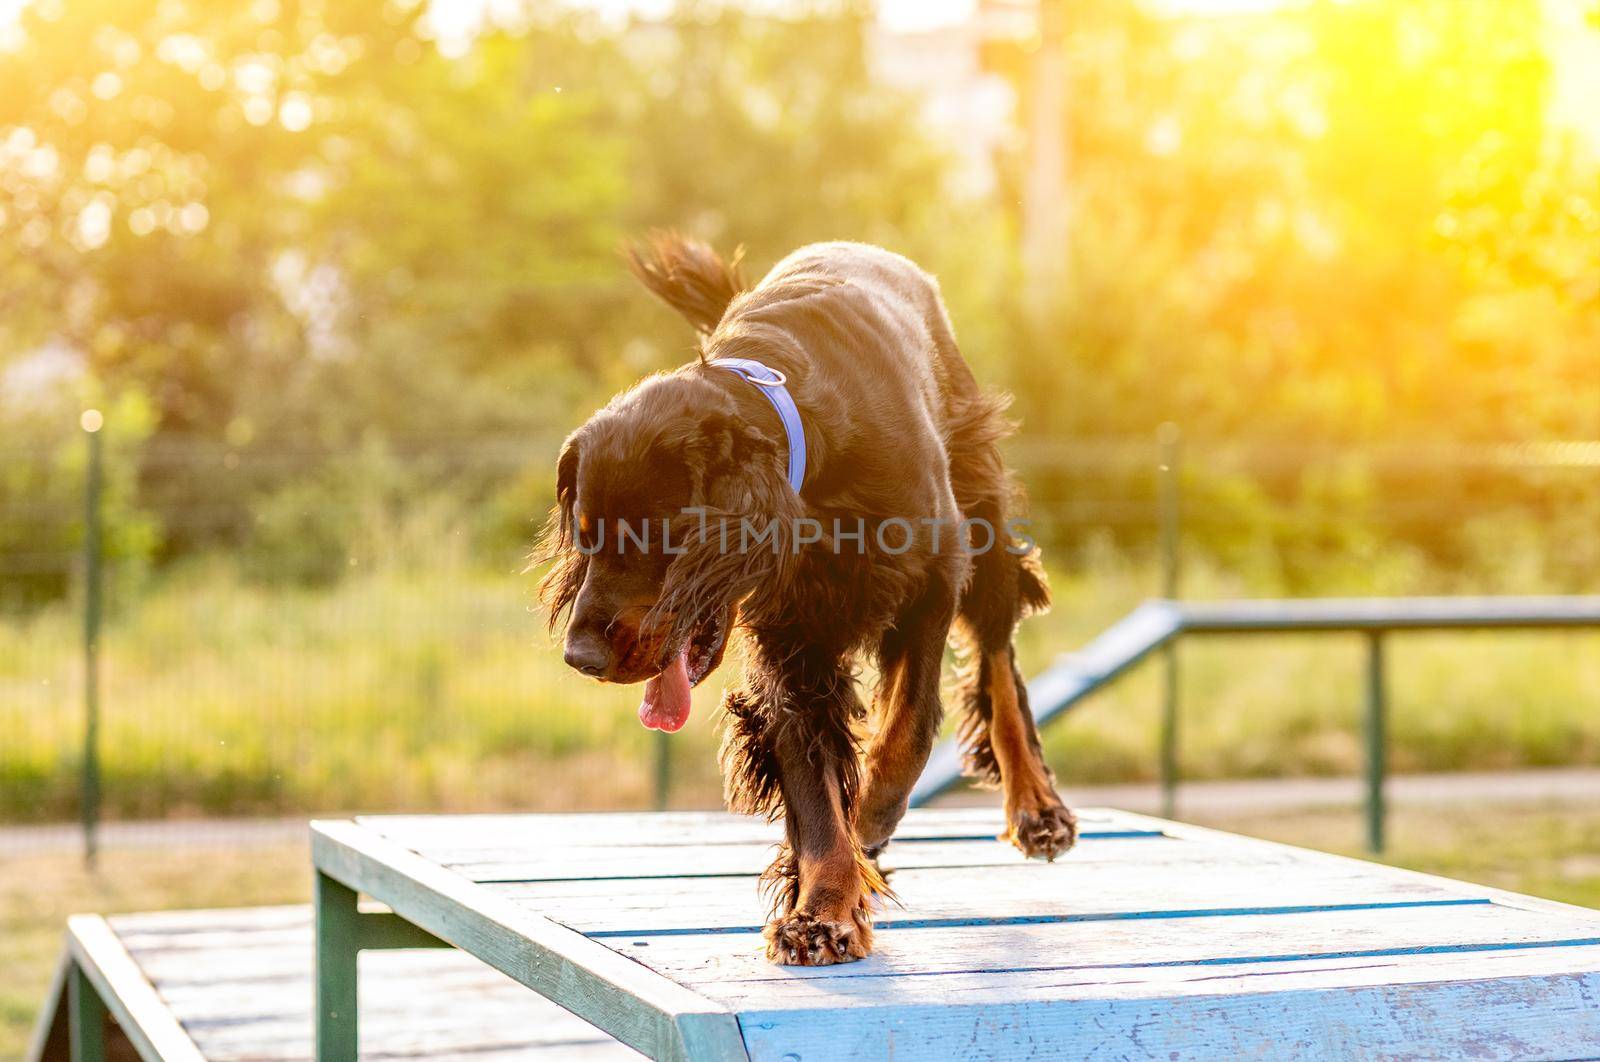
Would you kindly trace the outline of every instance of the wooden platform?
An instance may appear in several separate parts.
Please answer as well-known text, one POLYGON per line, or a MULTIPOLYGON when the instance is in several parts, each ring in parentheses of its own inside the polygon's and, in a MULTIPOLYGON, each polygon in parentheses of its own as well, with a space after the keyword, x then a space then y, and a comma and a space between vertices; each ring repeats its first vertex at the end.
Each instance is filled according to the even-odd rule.
MULTIPOLYGON (((1058 1057, 1573 1058, 1600 1056, 1600 912, 1112 811, 1085 811, 1080 848, 1055 864, 1030 863, 993 837, 1002 825, 995 810, 913 811, 884 860, 905 907, 881 912, 875 955, 859 963, 818 969, 776 968, 763 958, 756 876, 770 860, 777 829, 727 814, 389 817, 314 824, 314 861, 326 880, 373 896, 416 925, 470 952, 652 1057, 787 1060, 1058 1057)), ((383 997, 363 985, 363 1000, 383 997)))

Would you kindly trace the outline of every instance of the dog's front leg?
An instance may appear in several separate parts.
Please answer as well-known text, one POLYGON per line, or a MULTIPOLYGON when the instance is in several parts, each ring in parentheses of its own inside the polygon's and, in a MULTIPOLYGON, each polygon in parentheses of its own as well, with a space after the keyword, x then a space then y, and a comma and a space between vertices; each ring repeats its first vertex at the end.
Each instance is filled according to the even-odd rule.
POLYGON ((797 756, 784 767, 785 810, 788 845, 780 856, 778 872, 793 876, 792 906, 776 911, 765 932, 768 958, 789 965, 824 965, 851 961, 869 954, 872 944, 870 897, 884 889, 881 877, 864 857, 850 822, 838 771, 825 764, 820 769, 796 748, 797 756))
MULTIPOLYGON (((819 663, 803 654, 782 658, 781 669, 765 670, 757 659, 750 691, 729 700, 731 738, 740 741, 738 764, 745 773, 743 783, 729 774, 730 797, 739 785, 747 796, 767 787, 754 782, 753 773, 766 774, 780 797, 788 841, 767 875, 779 888, 772 919, 765 931, 768 958, 788 965, 825 965, 852 961, 868 954, 872 946, 870 897, 886 890, 882 878, 864 856, 855 829, 855 802, 860 773, 859 752, 850 726, 862 713, 851 676, 837 659, 819 663)), ((725 745, 724 766, 731 765, 725 745)))

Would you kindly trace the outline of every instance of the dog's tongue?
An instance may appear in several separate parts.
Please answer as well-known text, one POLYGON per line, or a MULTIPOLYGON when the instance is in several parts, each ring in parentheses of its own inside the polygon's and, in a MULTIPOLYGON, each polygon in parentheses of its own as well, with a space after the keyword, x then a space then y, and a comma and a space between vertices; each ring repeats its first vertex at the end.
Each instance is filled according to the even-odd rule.
POLYGON ((670 732, 677 732, 687 720, 691 707, 691 689, 687 671, 686 651, 678 654, 661 673, 647 681, 639 711, 639 719, 646 728, 670 732))

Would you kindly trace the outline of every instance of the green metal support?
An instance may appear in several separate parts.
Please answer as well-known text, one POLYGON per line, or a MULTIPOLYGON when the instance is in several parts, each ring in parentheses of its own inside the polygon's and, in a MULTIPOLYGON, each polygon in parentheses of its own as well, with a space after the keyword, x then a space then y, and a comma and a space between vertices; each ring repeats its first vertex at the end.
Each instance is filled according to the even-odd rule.
MULTIPOLYGON (((1180 576, 1181 501, 1180 484, 1181 431, 1175 423, 1166 422, 1159 429, 1158 497, 1162 570, 1162 596, 1168 600, 1177 600, 1180 593, 1180 576)), ((1179 774, 1179 717, 1180 677, 1177 639, 1173 639, 1163 650, 1164 676, 1160 758, 1161 803, 1163 817, 1176 817, 1179 774)))
POLYGON ((1163 650, 1163 707, 1161 725, 1160 776, 1162 817, 1170 819, 1177 818, 1177 802, 1179 779, 1179 644, 1174 638, 1163 650))
POLYGON ((315 882, 316 967, 316 1056, 319 1062, 356 1062, 358 1045, 357 1009, 359 922, 356 891, 318 871, 315 882))
POLYGON ((95 987, 75 961, 71 966, 68 985, 70 1055, 72 1062, 104 1062, 106 1055, 106 1027, 108 1012, 95 987))
POLYGON ((81 424, 86 434, 88 451, 85 486, 85 530, 83 542, 83 556, 85 583, 84 612, 84 680, 85 718, 82 755, 81 810, 85 862, 92 867, 97 855, 101 797, 99 747, 99 647, 102 618, 102 502, 103 468, 102 416, 97 410, 89 410, 82 415, 81 424))
POLYGON ((316 958, 316 1057, 319 1062, 355 1062, 358 1051, 358 956, 360 951, 448 947, 452 946, 392 912, 363 912, 358 907, 358 892, 320 871, 315 878, 316 958))
POLYGON ((1375 630, 1366 633, 1367 652, 1365 733, 1366 755, 1366 828, 1368 849, 1374 853, 1380 853, 1384 850, 1386 813, 1385 794, 1386 760, 1386 703, 1383 631, 1375 630))

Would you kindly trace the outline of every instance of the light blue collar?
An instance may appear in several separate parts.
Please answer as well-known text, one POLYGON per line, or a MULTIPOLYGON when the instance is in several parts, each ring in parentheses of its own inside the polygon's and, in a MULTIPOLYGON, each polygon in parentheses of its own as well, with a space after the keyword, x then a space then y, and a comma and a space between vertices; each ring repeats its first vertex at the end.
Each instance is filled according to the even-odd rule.
POLYGON ((776 409, 784 428, 788 443, 788 481, 795 492, 799 494, 805 478, 807 459, 805 436, 798 408, 785 385, 787 381, 784 374, 756 360, 739 358, 718 358, 706 362, 710 366, 732 371, 758 387, 776 409))

